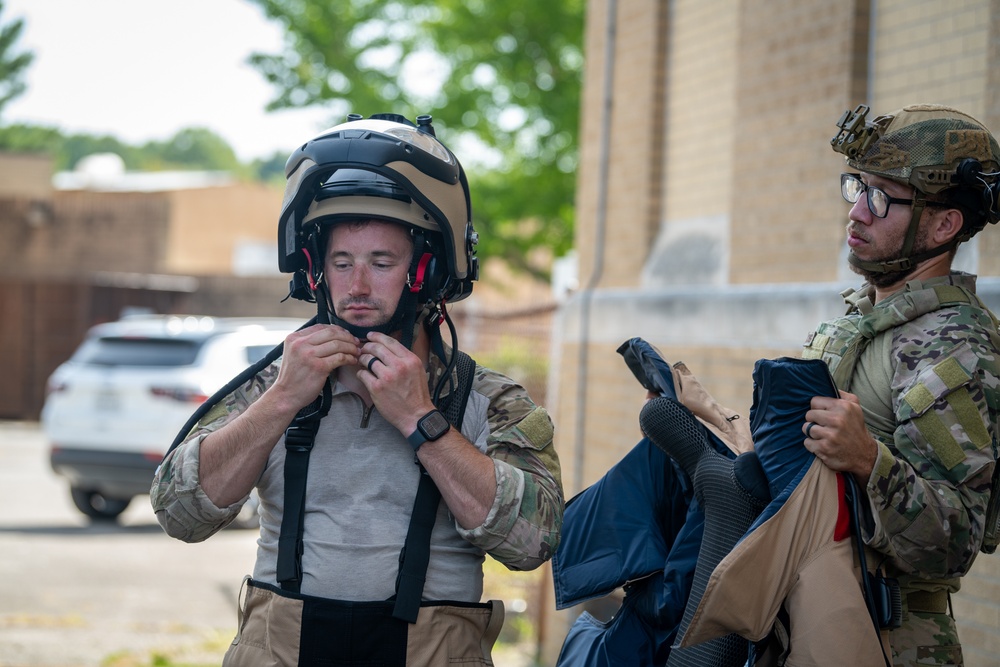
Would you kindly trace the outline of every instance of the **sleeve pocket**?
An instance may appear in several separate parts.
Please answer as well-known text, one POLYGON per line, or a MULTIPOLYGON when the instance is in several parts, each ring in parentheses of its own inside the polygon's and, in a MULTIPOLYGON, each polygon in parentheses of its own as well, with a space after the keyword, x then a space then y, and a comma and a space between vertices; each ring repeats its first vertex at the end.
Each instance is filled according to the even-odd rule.
POLYGON ((490 436, 490 442, 505 442, 519 447, 537 451, 541 451, 552 443, 554 432, 553 426, 546 410, 541 407, 536 407, 531 412, 518 422, 490 436))

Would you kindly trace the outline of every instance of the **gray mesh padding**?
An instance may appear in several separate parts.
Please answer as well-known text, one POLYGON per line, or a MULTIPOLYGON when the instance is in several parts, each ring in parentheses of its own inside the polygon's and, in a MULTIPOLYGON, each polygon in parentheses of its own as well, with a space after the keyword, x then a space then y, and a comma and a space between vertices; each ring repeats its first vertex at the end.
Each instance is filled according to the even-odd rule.
MULTIPOLYGON (((668 397, 658 397, 647 402, 640 414, 640 426, 648 438, 676 461, 693 481, 696 497, 705 514, 705 529, 690 593, 676 640, 682 637, 701 599, 712 571, 744 534, 769 501, 766 497, 767 481, 754 453, 741 454, 740 464, 716 451, 709 442, 707 431, 683 405, 668 397)), ((734 633, 692 647, 672 649, 667 662, 668 667, 740 667, 746 663, 750 642, 734 633)))

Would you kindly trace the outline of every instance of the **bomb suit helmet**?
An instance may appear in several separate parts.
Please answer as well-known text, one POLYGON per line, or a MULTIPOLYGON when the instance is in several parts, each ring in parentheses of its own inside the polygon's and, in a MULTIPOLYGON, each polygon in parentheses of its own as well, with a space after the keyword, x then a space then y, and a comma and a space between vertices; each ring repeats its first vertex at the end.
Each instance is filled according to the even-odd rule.
POLYGON ((435 136, 430 116, 419 116, 415 125, 397 114, 375 114, 367 119, 352 113, 346 122, 325 130, 293 151, 285 166, 286 184, 278 224, 279 270, 295 274, 291 295, 311 301, 317 280, 321 278, 323 259, 319 254, 324 226, 348 219, 379 219, 404 225, 428 247, 433 266, 424 268, 434 281, 421 291, 421 300, 434 303, 463 299, 472 292, 472 282, 478 278, 478 260, 474 252, 478 238, 472 226, 470 194, 466 175, 456 156, 435 136), (309 290, 303 290, 303 279, 307 279, 309 290))

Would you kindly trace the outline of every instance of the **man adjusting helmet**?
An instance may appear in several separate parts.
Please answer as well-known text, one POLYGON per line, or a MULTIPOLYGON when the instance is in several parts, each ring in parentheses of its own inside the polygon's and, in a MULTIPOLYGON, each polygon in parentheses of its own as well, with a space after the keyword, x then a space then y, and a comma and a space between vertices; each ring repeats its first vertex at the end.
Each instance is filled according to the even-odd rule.
MULTIPOLYGON (((384 114, 367 119, 356 117, 323 133, 293 152, 286 165, 287 184, 279 224, 279 267, 284 272, 296 272, 297 279, 308 278, 311 295, 293 289, 293 295, 310 300, 319 292, 322 300, 322 267, 317 262, 327 226, 362 215, 406 225, 416 243, 410 284, 401 301, 400 310, 431 309, 469 295, 478 273, 478 262, 473 252, 477 238, 472 227, 470 197, 465 174, 456 157, 435 138, 429 117, 420 117, 415 127, 399 116, 384 114)), ((335 322, 338 317, 334 308, 328 310, 335 322)))
POLYGON ((419 117, 416 125, 397 115, 354 116, 298 147, 286 164, 287 185, 279 221, 279 269, 292 274, 291 296, 317 303, 316 322, 287 337, 281 359, 258 372, 208 411, 158 470, 151 496, 160 523, 170 535, 186 541, 202 541, 231 521, 254 488, 260 497, 261 529, 257 559, 244 606, 242 626, 224 664, 309 664, 317 659, 423 665, 486 659, 502 622, 502 604, 482 601, 482 560, 486 552, 512 569, 533 569, 551 557, 558 543, 563 499, 551 421, 517 383, 477 364, 460 350, 445 304, 467 297, 478 274, 468 184, 458 159, 435 137, 430 117, 419 117), (441 323, 450 326, 450 346, 441 335, 441 323))

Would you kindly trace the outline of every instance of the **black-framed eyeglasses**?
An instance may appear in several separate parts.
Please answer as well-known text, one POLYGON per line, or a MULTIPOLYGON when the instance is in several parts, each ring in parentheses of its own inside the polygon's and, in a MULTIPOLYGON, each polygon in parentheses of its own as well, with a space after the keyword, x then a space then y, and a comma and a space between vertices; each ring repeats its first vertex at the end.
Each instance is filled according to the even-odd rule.
POLYGON ((860 179, 860 174, 841 173, 841 182, 842 196, 849 203, 855 204, 862 194, 866 192, 868 208, 873 215, 879 218, 886 218, 890 204, 899 204, 912 205, 913 198, 897 198, 889 196, 885 191, 877 187, 866 184, 860 179))

